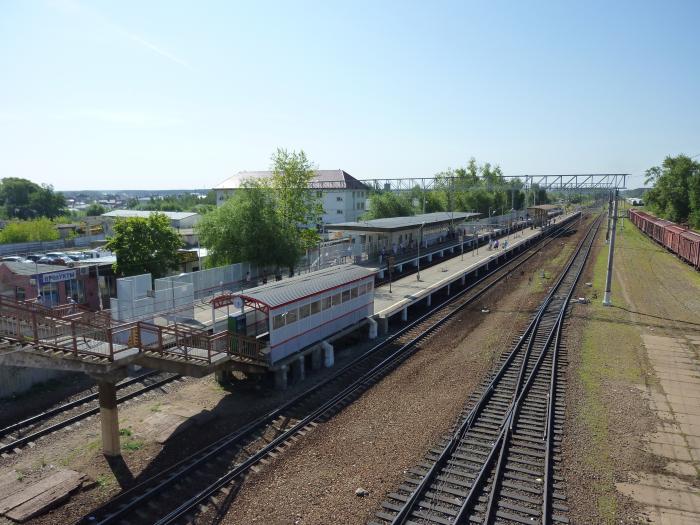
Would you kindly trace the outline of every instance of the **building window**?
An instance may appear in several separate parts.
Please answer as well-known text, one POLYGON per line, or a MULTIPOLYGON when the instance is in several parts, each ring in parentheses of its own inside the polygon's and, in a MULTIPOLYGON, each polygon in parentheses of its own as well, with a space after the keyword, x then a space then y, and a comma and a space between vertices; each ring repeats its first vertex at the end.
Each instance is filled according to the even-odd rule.
POLYGON ((366 284, 363 284, 359 286, 359 295, 363 295, 366 294, 367 290, 366 284))
POLYGON ((323 310, 327 310, 327 309, 331 308, 331 302, 332 298, 329 296, 322 299, 324 300, 322 302, 323 310))
POLYGON ((370 292, 373 288, 373 281, 369 281, 368 283, 367 281, 367 291, 370 292))
POLYGON ((285 324, 285 318, 284 314, 278 314, 273 317, 273 329, 277 329, 282 328, 285 324))
POLYGON ((297 321, 297 309, 293 309, 286 312, 286 319, 285 324, 288 325, 297 321))
POLYGON ((317 191, 316 194, 318 198, 321 198, 323 196, 323 192, 321 191, 317 191))
POLYGON ((350 290, 346 290, 342 292, 342 302, 344 303, 350 300, 351 296, 351 294, 350 290))
POLYGON ((341 304, 341 294, 339 293, 332 295, 332 305, 335 306, 341 304))
POLYGON ((341 215, 343 214, 343 210, 339 210, 341 209, 337 210, 337 214, 341 214, 341 215))
POLYGON ((309 317, 310 313, 310 305, 308 304, 304 305, 299 308, 299 318, 302 319, 309 317))
POLYGON ((354 299, 358 297, 358 287, 353 287, 351 290, 351 298, 354 299))
POLYGON ((16 300, 19 301, 24 301, 26 297, 26 293, 24 288, 22 287, 16 287, 16 300))
POLYGON ((312 315, 316 314, 320 312, 321 305, 321 301, 315 301, 311 303, 310 307, 311 315, 312 315))
POLYGON ((338 202, 342 202, 343 201, 343 197, 341 196, 337 196, 336 199, 338 202))

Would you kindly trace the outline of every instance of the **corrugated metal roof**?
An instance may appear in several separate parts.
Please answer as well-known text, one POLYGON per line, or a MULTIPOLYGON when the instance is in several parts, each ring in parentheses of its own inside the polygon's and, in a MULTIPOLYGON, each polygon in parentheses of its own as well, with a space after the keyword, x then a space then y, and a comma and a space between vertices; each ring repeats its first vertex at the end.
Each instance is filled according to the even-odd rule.
POLYGON ((156 213, 164 214, 171 220, 181 220, 198 214, 194 212, 178 212, 156 211, 130 210, 114 210, 101 215, 104 217, 126 218, 135 217, 148 218, 151 214, 156 213))
POLYGON ((347 284, 354 281, 374 275, 377 271, 351 264, 347 264, 327 268, 249 289, 244 290, 240 295, 254 299, 272 308, 276 307, 347 284))
POLYGON ((545 210, 560 209, 563 207, 559 205, 545 204, 546 205, 542 205, 530 206, 527 208, 528 210, 533 209, 545 210))
POLYGON ((433 213, 402 217, 395 217, 353 222, 338 223, 327 225, 325 229, 332 230, 361 230, 370 231, 393 230, 408 229, 418 227, 425 222, 426 226, 454 221, 458 221, 482 215, 478 213, 464 212, 437 212, 433 213))
MULTIPOLYGON (((316 170, 313 178, 309 184, 309 188, 314 189, 350 189, 369 190, 370 188, 343 170, 316 170)), ((232 190, 239 189, 246 180, 252 180, 272 177, 272 171, 241 171, 232 176, 215 186, 213 189, 228 190, 232 190)))
POLYGON ((6 265, 11 272, 17 275, 36 275, 72 269, 62 265, 53 265, 33 263, 28 263, 5 261, 0 264, 6 265))

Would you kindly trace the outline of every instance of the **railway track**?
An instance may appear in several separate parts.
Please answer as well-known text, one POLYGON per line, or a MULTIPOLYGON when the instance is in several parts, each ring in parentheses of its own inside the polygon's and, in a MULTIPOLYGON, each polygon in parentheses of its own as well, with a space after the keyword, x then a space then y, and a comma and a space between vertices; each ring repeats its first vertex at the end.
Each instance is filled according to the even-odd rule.
MULTIPOLYGON (((10 425, 0 430, 0 454, 8 454, 40 438, 72 425, 99 413, 98 394, 92 393, 10 425), (83 409, 78 412, 74 413, 77 409, 83 409)), ((179 378, 181 376, 154 371, 123 381, 116 386, 121 393, 116 402, 121 403, 135 398, 147 392, 158 388, 179 378)))
MULTIPOLYGON (((135 485, 83 518, 81 523, 98 524, 159 524, 189 522, 208 503, 220 504, 221 499, 233 494, 244 476, 256 465, 281 452, 301 436, 313 430, 314 426, 340 411, 420 348, 426 339, 458 312, 481 297, 497 283, 537 254, 542 247, 557 237, 549 237, 469 285, 346 365, 329 378, 305 391, 290 401, 156 475, 135 485), (199 489, 198 493, 191 497, 193 487, 199 489)), ((561 234, 575 228, 574 222, 557 232, 561 234)))
POLYGON ((550 524, 554 522, 567 523, 563 482, 555 473, 563 413, 565 350, 561 341, 565 314, 577 282, 582 272, 600 223, 600 218, 594 222, 570 259, 566 267, 523 334, 514 343, 511 351, 505 354, 496 372, 484 382, 482 391, 472 396, 451 433, 436 447, 430 450, 422 462, 410 470, 405 482, 381 504, 372 525, 490 523, 550 524))

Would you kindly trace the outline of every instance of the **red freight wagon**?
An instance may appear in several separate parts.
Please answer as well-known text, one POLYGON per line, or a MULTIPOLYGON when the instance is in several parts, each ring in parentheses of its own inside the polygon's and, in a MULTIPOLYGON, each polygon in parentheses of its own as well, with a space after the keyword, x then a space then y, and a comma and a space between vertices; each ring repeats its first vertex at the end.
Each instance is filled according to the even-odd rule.
POLYGON ((662 244, 664 243, 664 235, 665 227, 674 224, 672 222, 656 218, 651 219, 652 224, 651 231, 651 236, 657 243, 662 244))
POLYGON ((673 253, 678 254, 679 252, 679 245, 680 235, 686 231, 685 229, 681 227, 674 224, 665 226, 664 234, 663 245, 673 253))
POLYGON ((700 233, 688 230, 687 230, 680 234, 679 243, 678 255, 697 269, 700 269, 700 233))

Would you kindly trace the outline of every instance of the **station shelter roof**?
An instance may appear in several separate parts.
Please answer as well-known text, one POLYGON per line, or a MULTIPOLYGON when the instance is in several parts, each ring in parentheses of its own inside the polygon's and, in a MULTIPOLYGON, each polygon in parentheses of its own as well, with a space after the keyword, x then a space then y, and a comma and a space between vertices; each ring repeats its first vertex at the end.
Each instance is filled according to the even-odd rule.
POLYGON ((422 225, 431 226, 450 223, 451 222, 460 222, 467 219, 473 218, 482 215, 478 213, 466 212, 437 212, 433 213, 421 214, 412 216, 375 219, 364 221, 350 222, 330 224, 325 226, 328 231, 343 230, 390 232, 414 229, 422 225))
POLYGON ((330 267, 279 281, 248 289, 234 295, 239 296, 247 301, 263 305, 270 309, 292 303, 300 300, 374 275, 377 271, 352 264, 345 264, 330 267))
POLYGON ((536 210, 549 211, 562 208, 562 206, 558 205, 549 204, 546 204, 542 205, 530 206, 526 209, 531 210, 536 210))

